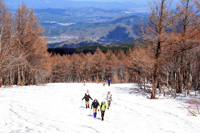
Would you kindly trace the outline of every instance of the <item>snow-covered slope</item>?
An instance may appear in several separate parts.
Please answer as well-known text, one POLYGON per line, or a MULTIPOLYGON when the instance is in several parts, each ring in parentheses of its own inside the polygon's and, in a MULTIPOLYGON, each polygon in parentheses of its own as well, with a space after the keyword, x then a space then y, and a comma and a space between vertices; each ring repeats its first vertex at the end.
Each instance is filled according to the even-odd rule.
POLYGON ((134 93, 130 93, 129 89, 138 87, 134 84, 111 84, 111 87, 106 86, 104 87, 100 84, 89 83, 85 86, 81 83, 58 83, 56 84, 50 84, 38 86, 18 87, 5 87, 0 89, 0 133, 70 133, 74 132, 109 133, 120 133, 124 132, 127 133, 131 132, 138 133, 196 133, 200 132, 200 121, 199 117, 189 116, 186 109, 182 108, 181 102, 173 99, 151 100, 139 94, 134 93), (113 96, 113 101, 109 110, 106 110, 105 116, 105 120, 101 122, 100 115, 95 119, 93 118, 91 109, 86 109, 84 105, 84 101, 81 100, 87 91, 88 88, 90 94, 93 99, 96 98, 100 101, 104 101, 107 92, 110 90, 113 96))

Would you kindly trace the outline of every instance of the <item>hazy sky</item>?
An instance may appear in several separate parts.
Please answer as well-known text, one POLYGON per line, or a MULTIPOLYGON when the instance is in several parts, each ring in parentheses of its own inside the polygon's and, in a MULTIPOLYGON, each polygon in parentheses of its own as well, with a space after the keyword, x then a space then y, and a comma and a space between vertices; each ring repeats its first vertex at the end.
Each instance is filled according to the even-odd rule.
MULTIPOLYGON (((93 1, 106 2, 133 2, 140 3, 138 2, 142 3, 146 3, 150 1, 153 1, 151 0, 68 0, 71 1, 93 1)), ((177 0, 172 0, 175 1, 179 1, 177 0)), ((51 0, 46 0, 49 1, 51 0)))
POLYGON ((137 2, 145 3, 149 1, 150 0, 69 0, 72 1, 93 1, 106 2, 134 2, 139 3, 137 2))
MULTIPOLYGON (((113 1, 111 2, 115 1, 117 1, 121 2, 119 1, 123 2, 127 1, 130 2, 139 1, 137 0, 69 0, 72 1, 101 1, 99 2, 103 1, 106 2, 110 1, 108 2, 113 1)), ((147 0, 139 0, 142 1, 149 1, 147 0)))
MULTIPOLYGON (((64 0, 67 1, 91 1, 106 2, 127 2, 142 3, 148 3, 149 1, 153 1, 151 0, 64 0)), ((7 2, 10 1, 8 2, 13 2, 16 0, 3 0, 7 2)), ((53 1, 51 0, 42 0, 46 2, 48 2, 46 3, 53 1)), ((33 1, 31 0, 21 0, 22 1, 26 1, 24 2, 29 1, 33 1)), ((172 0, 175 1, 179 1, 177 0, 172 0)), ((59 0, 56 1, 59 2, 59 0)), ((21 1, 19 0, 17 0, 19 1, 21 1)))
MULTIPOLYGON (((118 3, 112 3, 116 6, 112 7, 107 7, 107 5, 104 7, 109 8, 122 8, 126 7, 127 10, 129 8, 127 7, 144 9, 147 6, 149 1, 154 1, 152 0, 4 0, 10 9, 11 8, 17 8, 20 2, 21 3, 23 1, 29 6, 33 8, 61 8, 72 7, 72 8, 76 6, 80 8, 80 7, 89 6, 99 7, 101 8, 103 3, 98 5, 97 3, 89 3, 92 2, 123 2, 125 3, 116 5, 118 3), (83 3, 81 3, 76 5, 72 4, 65 4, 70 1, 82 1, 83 3), (84 1, 88 1, 84 6, 83 2, 84 3, 84 1), (131 4, 125 2, 132 2, 131 4), (79 5, 81 4, 83 5, 79 5), (125 4, 127 5, 124 5, 125 4)), ((175 0, 173 1, 177 1, 179 0, 175 0)))

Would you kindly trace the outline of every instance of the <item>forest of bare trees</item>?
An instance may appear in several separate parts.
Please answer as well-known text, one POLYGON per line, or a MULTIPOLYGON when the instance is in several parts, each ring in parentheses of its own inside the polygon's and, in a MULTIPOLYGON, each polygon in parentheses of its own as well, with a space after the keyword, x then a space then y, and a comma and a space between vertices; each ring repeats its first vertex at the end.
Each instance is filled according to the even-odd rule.
POLYGON ((15 84, 20 85, 24 85, 37 84, 45 81, 50 74, 51 73, 50 56, 47 50, 47 45, 46 47, 47 42, 45 41, 44 32, 40 26, 40 24, 37 18, 34 14, 33 9, 28 8, 25 3, 22 3, 15 12, 12 17, 11 13, 8 9, 3 0, 0 0, 0 87, 2 84, 7 85, 11 85, 15 84))
POLYGON ((151 98, 155 99, 156 90, 159 89, 161 94, 162 89, 168 88, 172 94, 183 93, 190 94, 190 89, 199 90, 200 88, 200 4, 199 0, 180 0, 175 9, 172 10, 170 0, 156 0, 149 4, 150 13, 149 22, 144 26, 142 26, 140 34, 144 40, 139 42, 137 46, 125 53, 124 51, 116 52, 108 51, 104 53, 98 48, 95 53, 66 55, 50 55, 47 51, 47 41, 45 40, 44 31, 40 26, 40 24, 37 18, 34 14, 34 10, 27 7, 25 3, 22 3, 15 12, 12 18, 10 13, 3 0, 0 0, 0 85, 27 85, 54 82, 81 82, 85 79, 89 82, 100 82, 104 78, 111 78, 112 83, 137 83, 143 85, 142 89, 146 90, 145 84, 152 84, 153 89, 151 93, 151 98))

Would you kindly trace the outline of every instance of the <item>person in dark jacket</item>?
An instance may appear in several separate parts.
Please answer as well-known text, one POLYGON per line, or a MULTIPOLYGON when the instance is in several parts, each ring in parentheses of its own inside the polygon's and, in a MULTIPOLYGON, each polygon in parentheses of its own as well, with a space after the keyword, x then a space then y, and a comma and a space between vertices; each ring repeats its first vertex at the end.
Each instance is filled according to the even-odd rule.
POLYGON ((106 83, 106 79, 104 77, 103 81, 103 85, 104 87, 106 83))
POLYGON ((110 86, 111 80, 109 77, 108 82, 108 86, 110 86))
POLYGON ((99 103, 97 99, 94 99, 94 100, 91 105, 91 110, 93 107, 93 114, 95 119, 97 115, 97 108, 99 112, 98 106, 99 108, 99 103))
POLYGON ((93 100, 87 92, 84 97, 83 96, 82 100, 85 99, 86 109, 89 108, 89 99, 93 100))

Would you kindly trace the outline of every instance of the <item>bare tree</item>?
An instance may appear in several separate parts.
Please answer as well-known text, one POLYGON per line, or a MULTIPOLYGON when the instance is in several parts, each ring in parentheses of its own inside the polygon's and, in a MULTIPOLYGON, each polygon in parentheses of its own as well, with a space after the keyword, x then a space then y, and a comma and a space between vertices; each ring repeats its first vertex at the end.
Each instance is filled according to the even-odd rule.
MULTIPOLYGON (((18 85, 33 84, 37 84, 39 80, 38 81, 38 77, 42 77, 43 76, 39 74, 47 75, 49 70, 45 69, 45 66, 49 66, 48 64, 49 56, 47 52, 46 42, 44 37, 43 36, 43 31, 37 18, 34 14, 34 10, 27 7, 25 3, 22 3, 18 8, 15 13, 14 32, 15 30, 15 44, 17 48, 17 52, 19 56, 22 52, 23 53, 24 61, 19 63, 17 75, 18 75, 18 85), (44 74, 45 70, 47 73, 45 74, 44 74)), ((50 69, 50 67, 46 67, 48 68, 50 69)))
POLYGON ((0 87, 1 87, 3 80, 3 76, 5 72, 9 69, 15 60, 12 61, 11 59, 13 54, 11 51, 12 45, 11 47, 12 39, 12 21, 10 12, 7 8, 7 7, 3 1, 4 0, 0 0, 0 87))
MULTIPOLYGON (((186 53, 190 52, 193 49, 199 46, 198 39, 199 41, 199 36, 200 32, 199 27, 200 21, 199 17, 198 12, 200 12, 195 9, 194 1, 192 0, 180 0, 179 4, 177 6, 175 17, 175 23, 176 27, 173 34, 175 42, 173 42, 173 50, 174 54, 172 55, 176 56, 176 58, 177 66, 178 70, 176 70, 177 79, 176 92, 178 93, 182 93, 182 88, 183 90, 184 86, 189 86, 185 83, 184 85, 184 76, 184 71, 190 71, 188 75, 190 79, 188 80, 191 81, 187 83, 191 84, 192 76, 191 75, 191 67, 187 68, 187 55, 190 55, 186 53)), ((190 63, 191 61, 191 59, 188 60, 190 63)), ((199 3, 197 2, 196 2, 197 4, 199 3)))
POLYGON ((158 82, 158 74, 160 67, 159 62, 160 64, 160 57, 162 50, 162 46, 166 43, 169 36, 169 34, 168 32, 171 26, 171 13, 169 9, 170 5, 170 1, 168 0, 159 0, 155 1, 154 0, 151 4, 150 2, 150 13, 149 22, 146 27, 145 27, 142 35, 144 40, 147 40, 147 44, 148 42, 151 46, 153 50, 154 56, 153 58, 155 59, 153 71, 152 82, 153 87, 151 95, 152 100, 153 99, 155 99, 155 95, 158 82))

